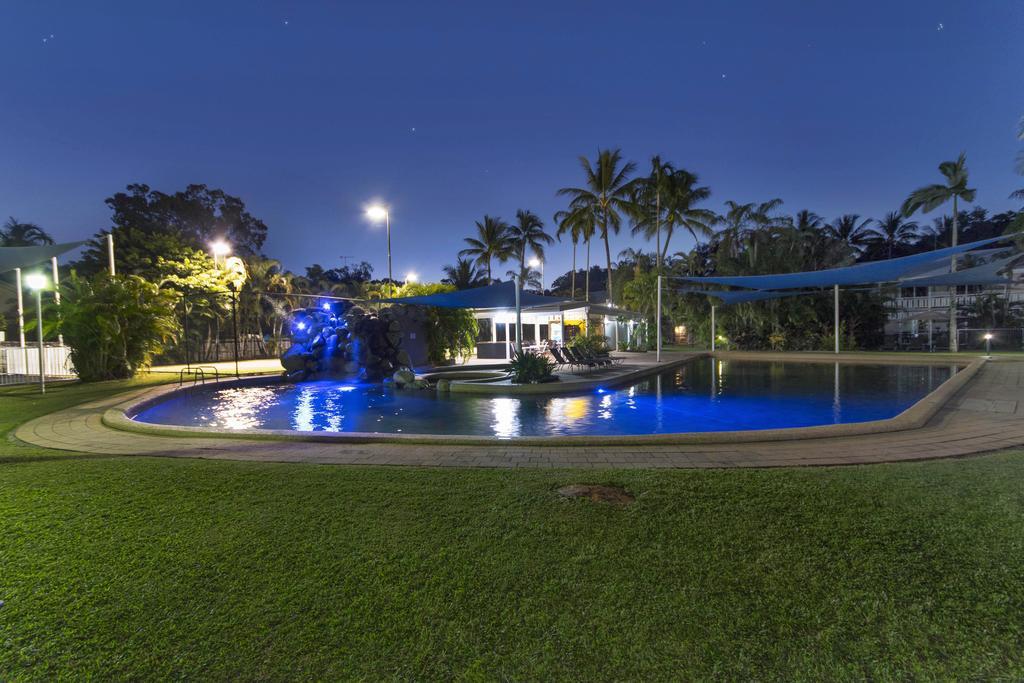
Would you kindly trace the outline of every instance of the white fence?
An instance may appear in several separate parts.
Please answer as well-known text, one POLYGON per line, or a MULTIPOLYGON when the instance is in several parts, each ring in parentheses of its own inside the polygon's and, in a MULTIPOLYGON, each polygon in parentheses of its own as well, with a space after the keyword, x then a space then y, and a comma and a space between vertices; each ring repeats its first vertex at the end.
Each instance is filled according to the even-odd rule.
MULTIPOLYGON (((9 384, 30 381, 39 376, 39 351, 38 346, 27 345, 23 348, 16 345, 4 345, 0 350, 0 383, 9 384)), ((68 346, 44 345, 43 352, 43 367, 46 377, 57 378, 69 378, 77 376, 70 358, 70 350, 68 346)))

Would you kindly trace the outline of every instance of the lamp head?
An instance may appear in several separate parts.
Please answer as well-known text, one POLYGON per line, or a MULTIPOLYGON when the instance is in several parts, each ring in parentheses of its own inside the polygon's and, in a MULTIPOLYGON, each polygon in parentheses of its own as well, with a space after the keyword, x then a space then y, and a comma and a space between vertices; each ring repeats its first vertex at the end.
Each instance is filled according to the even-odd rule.
POLYGON ((541 263, 541 262, 538 258, 534 257, 528 263, 529 267, 536 268, 540 267, 541 263))
POLYGON ((986 333, 983 338, 986 340, 990 340, 992 339, 994 335, 991 333, 986 333))
POLYGON ((405 279, 407 283, 414 283, 418 282, 418 274, 411 271, 405 274, 405 279))
POLYGON ((225 256, 231 253, 231 247, 225 240, 219 240, 214 242, 209 245, 214 256, 225 256))
POLYGON ((37 291, 45 289, 48 283, 46 276, 41 273, 30 273, 25 276, 24 281, 27 287, 37 291))
POLYGON ((388 209, 382 205, 370 205, 366 210, 366 216, 373 221, 380 221, 385 219, 388 214, 388 209))

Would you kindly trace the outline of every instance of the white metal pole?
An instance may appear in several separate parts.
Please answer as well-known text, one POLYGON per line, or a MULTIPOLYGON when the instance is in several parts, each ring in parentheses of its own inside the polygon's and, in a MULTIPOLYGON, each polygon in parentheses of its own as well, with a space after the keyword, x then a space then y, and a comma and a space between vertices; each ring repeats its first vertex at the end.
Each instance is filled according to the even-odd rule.
POLYGON ((657 281, 657 301, 656 326, 657 347, 656 348, 656 361, 661 363, 662 343, 661 318, 662 312, 662 276, 658 274, 657 281))
POLYGON ((107 237, 108 259, 108 264, 109 274, 112 276, 116 275, 114 253, 114 246, 112 233, 108 233, 107 237))
POLYGON ((516 327, 516 351, 521 354, 522 352, 521 297, 520 294, 520 280, 518 276, 514 276, 515 292, 516 327))
POLYGON ((21 268, 15 268, 17 299, 17 311, 19 334, 19 347, 25 348, 24 314, 23 299, 23 289, 21 268))
POLYGON ((839 300, 839 286, 837 283, 834 287, 834 353, 837 354, 840 352, 840 323, 839 300))
POLYGON ((392 267, 391 244, 390 215, 389 209, 385 211, 387 242, 388 275, 389 280, 392 280, 392 267))
MULTIPOLYGON (((57 257, 55 256, 51 258, 52 273, 54 289, 54 301, 58 309, 61 301, 60 297, 59 284, 59 275, 57 257)), ((58 335, 58 342, 59 346, 63 347, 63 336, 62 333, 58 335)))
POLYGON ((711 307, 711 351, 715 353, 716 347, 716 331, 715 312, 716 308, 713 304, 711 307))
POLYGON ((45 376, 44 353, 42 306, 42 287, 36 290, 37 296, 37 325, 38 347, 39 356, 38 360, 39 366, 39 380, 41 393, 45 393, 45 376))

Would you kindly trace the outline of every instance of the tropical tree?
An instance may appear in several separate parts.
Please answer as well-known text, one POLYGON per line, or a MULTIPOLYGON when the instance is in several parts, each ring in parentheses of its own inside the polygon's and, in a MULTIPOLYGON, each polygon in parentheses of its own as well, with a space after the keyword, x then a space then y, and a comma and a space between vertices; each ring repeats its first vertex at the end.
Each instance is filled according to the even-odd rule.
MULTIPOLYGON (((1015 218, 1008 228, 1008 233, 1024 232, 1024 210, 1018 212, 1015 218)), ((1018 174, 1024 175, 1024 149, 1018 153, 1016 164, 1016 170, 1018 174)), ((1022 201, 1024 201, 1024 187, 1011 193, 1010 198, 1022 201)), ((1019 124, 1018 135, 1019 140, 1024 141, 1024 117, 1022 117, 1019 124)))
POLYGON ((459 290, 470 289, 482 286, 487 284, 484 273, 477 269, 474 264, 470 259, 459 257, 454 265, 444 265, 443 270, 445 277, 441 282, 450 285, 459 290))
POLYGON ((869 242, 874 248, 876 254, 885 254, 885 258, 890 259, 894 256, 894 251, 909 245, 918 237, 917 230, 918 226, 916 222, 907 221, 900 211, 889 212, 884 218, 877 221, 869 238, 869 242))
MULTIPOLYGON (((961 200, 968 203, 973 202, 977 191, 967 187, 968 173, 965 154, 961 153, 956 161, 944 161, 938 167, 946 182, 924 186, 912 192, 904 202, 901 208, 904 217, 908 218, 918 211, 927 213, 951 200, 952 204, 952 247, 958 244, 958 204, 961 200)), ((953 263, 955 271, 955 256, 953 263)))
POLYGON ((82 278, 73 271, 61 284, 62 302, 55 310, 59 331, 70 348, 70 357, 81 381, 92 381, 129 378, 148 365, 178 333, 178 322, 175 315, 175 294, 137 276, 129 275, 110 276, 102 273, 92 278, 82 278))
POLYGON ((735 258, 743 249, 743 243, 749 240, 756 231, 776 227, 781 220, 773 214, 784 203, 781 199, 775 198, 764 202, 741 204, 731 200, 725 201, 726 213, 714 217, 714 224, 722 227, 716 237, 726 254, 735 258))
POLYGON ((655 236, 657 243, 657 268, 659 273, 666 257, 671 239, 676 229, 685 229, 698 244, 702 238, 709 238, 713 233, 712 226, 716 218, 714 213, 706 209, 697 208, 695 205, 708 199, 712 195, 709 187, 699 185, 698 176, 684 169, 676 169, 668 164, 662 164, 657 156, 652 161, 652 175, 634 182, 634 221, 633 234, 643 234, 648 240, 655 236))
POLYGON ((844 214, 834 220, 824 228, 826 234, 831 238, 844 244, 855 253, 859 254, 869 241, 872 232, 870 228, 872 221, 869 217, 862 220, 858 214, 844 214))
POLYGON ((526 254, 528 250, 533 252, 538 259, 544 260, 544 247, 553 243, 554 239, 545 231, 543 223, 539 217, 531 211, 521 209, 516 212, 516 221, 508 229, 507 234, 513 254, 519 259, 519 267, 522 274, 527 272, 526 254))
MULTIPOLYGON (((976 189, 967 187, 968 177, 965 153, 961 152, 956 161, 944 161, 938 167, 946 182, 924 186, 911 193, 902 206, 904 216, 909 217, 918 211, 927 213, 948 201, 952 200, 952 246, 958 246, 958 202, 962 200, 969 203, 975 201, 976 189)), ((955 352, 957 348, 957 314, 955 296, 950 296, 950 317, 949 328, 950 350, 955 352)), ((951 271, 956 271, 957 258, 955 254, 951 258, 951 271)))
POLYGON ((590 282, 590 241, 596 231, 596 217, 593 207, 587 206, 568 210, 558 211, 553 218, 558 225, 557 237, 561 240, 562 236, 566 234, 570 236, 573 246, 570 298, 575 301, 576 279, 576 247, 581 240, 586 244, 586 251, 585 301, 589 302, 590 282))
POLYGON ((482 221, 476 221, 477 236, 463 239, 468 246, 459 252, 458 257, 472 257, 478 266, 484 266, 488 283, 493 282, 491 263, 494 258, 503 263, 511 256, 513 247, 509 238, 509 225, 497 217, 485 215, 482 221))
POLYGON ((0 229, 0 246, 13 247, 48 245, 54 244, 54 240, 46 231, 36 224, 20 222, 13 217, 9 218, 0 229))
POLYGON ((622 215, 632 209, 631 195, 633 190, 629 177, 635 168, 634 162, 622 163, 621 150, 599 150, 595 164, 582 155, 579 160, 584 172, 585 182, 583 187, 567 187, 559 190, 558 195, 570 197, 570 209, 587 208, 593 211, 597 220, 598 230, 605 247, 608 278, 608 303, 614 302, 611 272, 612 268, 610 241, 610 232, 618 233, 621 227, 622 215))

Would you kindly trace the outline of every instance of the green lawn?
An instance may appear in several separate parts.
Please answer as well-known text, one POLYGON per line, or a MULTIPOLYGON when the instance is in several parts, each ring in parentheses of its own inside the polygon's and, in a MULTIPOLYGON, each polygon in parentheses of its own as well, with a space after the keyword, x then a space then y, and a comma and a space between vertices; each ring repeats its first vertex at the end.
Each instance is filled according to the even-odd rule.
MULTIPOLYGON (((1024 453, 1007 453, 974 459, 860 468, 705 472, 428 470, 244 463, 148 458, 75 456, 12 444, 3 436, 0 487, 0 680, 71 678, 362 679, 860 679, 1020 679, 1024 672, 1024 453), (628 509, 557 498, 553 489, 569 482, 617 483, 639 496, 628 509)), ((0 390, 0 432, 35 414, 115 390, 109 386, 60 387, 41 400, 25 390, 0 390)))

